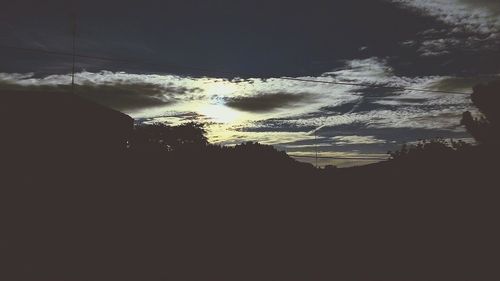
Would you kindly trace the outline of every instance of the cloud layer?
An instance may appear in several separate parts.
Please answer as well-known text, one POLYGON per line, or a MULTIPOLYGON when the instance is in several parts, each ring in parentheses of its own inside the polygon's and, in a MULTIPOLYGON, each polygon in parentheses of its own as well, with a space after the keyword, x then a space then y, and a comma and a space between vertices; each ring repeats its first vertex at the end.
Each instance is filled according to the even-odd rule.
POLYGON ((495 0, 391 0, 394 2, 414 9, 428 15, 439 18, 442 21, 456 28, 455 31, 466 31, 488 35, 494 33, 498 33, 500 28, 500 18, 498 17, 500 13, 500 3, 495 0))
POLYGON ((438 19, 448 26, 440 28, 431 28, 420 32, 418 37, 414 40, 403 42, 403 45, 417 45, 419 53, 423 56, 440 56, 450 54, 454 54, 461 51, 468 50, 472 52, 485 51, 498 51, 498 44, 500 41, 500 2, 493 0, 391 0, 405 8, 409 8, 419 14, 438 19))
MULTIPOLYGON (((252 78, 231 80, 214 78, 203 78, 163 75, 132 74, 105 71, 97 73, 83 72, 77 74, 77 93, 92 100, 126 112, 142 122, 164 122, 174 124, 189 121, 203 122, 209 124, 210 139, 214 142, 230 144, 251 140, 275 145, 290 152, 306 154, 313 151, 319 143, 322 155, 356 156, 360 154, 381 155, 405 142, 412 142, 422 138, 441 137, 468 138, 467 134, 459 124, 461 113, 467 110, 473 110, 467 94, 448 94, 343 85, 336 85, 286 80, 277 78, 267 79, 252 78), (319 139, 315 141, 313 131, 319 139)), ((344 61, 344 66, 316 77, 307 76, 302 79, 325 81, 340 81, 385 86, 470 92, 472 86, 483 81, 479 79, 447 76, 407 77, 396 75, 386 58, 373 58, 344 61)), ((5 74, 0 74, 0 85, 2 89, 18 90, 69 91, 69 77, 65 75, 53 75, 37 78, 30 74, 5 74)), ((496 77, 484 77, 484 82, 496 77)))

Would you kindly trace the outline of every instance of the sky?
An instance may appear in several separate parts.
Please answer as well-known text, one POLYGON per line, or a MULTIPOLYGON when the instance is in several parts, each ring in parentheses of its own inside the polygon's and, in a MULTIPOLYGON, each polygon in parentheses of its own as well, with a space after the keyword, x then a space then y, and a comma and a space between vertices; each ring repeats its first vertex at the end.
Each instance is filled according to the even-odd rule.
MULTIPOLYGON (((0 13, 0 88, 20 90, 42 89, 56 91, 68 91, 72 64, 71 57, 10 48, 24 48, 67 53, 72 51, 72 14, 76 15, 77 30, 76 43, 78 55, 118 59, 114 61, 79 57, 76 62, 76 81, 78 94, 131 115, 139 122, 164 122, 172 125, 191 121, 207 123, 210 141, 231 146, 246 141, 256 141, 273 145, 294 155, 312 155, 317 149, 321 157, 376 158, 385 157, 387 151, 396 149, 402 144, 428 138, 440 137, 471 140, 459 123, 461 115, 466 110, 474 111, 468 95, 307 82, 287 79, 292 77, 305 80, 358 83, 372 85, 470 93, 473 85, 500 78, 500 0, 408 0, 250 1, 225 0, 213 1, 81 1, 19 0, 2 3, 0 13)), ((321 158, 321 164, 354 165, 371 161, 321 158)))

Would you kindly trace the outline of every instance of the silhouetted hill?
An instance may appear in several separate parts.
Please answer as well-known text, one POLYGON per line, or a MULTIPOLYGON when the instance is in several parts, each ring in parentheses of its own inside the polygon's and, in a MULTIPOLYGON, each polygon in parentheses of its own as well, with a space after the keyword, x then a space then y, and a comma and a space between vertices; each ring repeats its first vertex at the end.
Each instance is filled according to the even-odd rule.
POLYGON ((273 280, 495 280, 500 278, 498 270, 499 232, 496 222, 499 215, 498 166, 490 164, 489 160, 496 161, 495 156, 480 148, 450 157, 429 155, 416 161, 405 158, 363 167, 325 171, 297 162, 269 146, 248 143, 233 147, 218 147, 206 143, 202 128, 191 125, 173 127, 151 125, 130 130, 130 118, 69 96, 48 98, 23 96, 11 98, 14 102, 2 104, 2 122, 9 123, 9 147, 3 147, 1 185, 0 280, 11 280, 273 280), (57 144, 76 139, 67 137, 66 130, 85 137, 99 138, 101 133, 111 135, 121 149, 106 154, 99 145, 82 148, 85 143, 77 139, 77 144, 51 145, 51 151, 33 153, 44 148, 38 144, 54 140, 57 144), (122 137, 128 134, 128 150, 121 150, 122 137), (49 136, 40 127, 51 119, 49 136), (67 115, 70 122, 55 120, 67 115), (20 117, 19 111, 36 119, 20 117), (90 126, 80 131, 81 123, 90 126), (22 128, 11 127, 16 124, 23 124, 22 128), (12 150, 24 153, 6 153, 12 150))

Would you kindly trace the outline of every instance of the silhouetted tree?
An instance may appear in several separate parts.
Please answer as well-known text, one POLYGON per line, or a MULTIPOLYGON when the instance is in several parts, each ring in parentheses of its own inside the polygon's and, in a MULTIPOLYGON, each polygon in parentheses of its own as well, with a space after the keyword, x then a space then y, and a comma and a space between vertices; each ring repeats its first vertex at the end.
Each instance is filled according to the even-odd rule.
POLYGON ((401 149, 393 152, 391 151, 388 152, 391 160, 413 160, 411 161, 426 160, 450 157, 453 153, 457 152, 461 152, 469 149, 472 145, 461 140, 457 141, 452 140, 448 141, 441 138, 426 140, 420 140, 417 144, 411 145, 404 144, 401 149))
MULTIPOLYGON (((500 104, 500 82, 492 82, 485 85, 479 85, 474 87, 471 97, 472 102, 479 110, 481 115, 475 118, 472 113, 468 111, 464 112, 461 121, 461 123, 480 145, 488 145, 488 151, 491 151, 491 147, 499 143, 500 139, 500 113, 497 108, 500 104)), ((434 139, 421 141, 414 145, 403 145, 401 149, 397 151, 388 153, 392 160, 404 160, 412 159, 412 161, 417 161, 426 159, 426 161, 439 158, 451 158, 454 152, 472 151, 472 145, 461 141, 452 141, 448 142, 442 139, 434 139)))
POLYGON ((263 164, 276 163, 287 164, 285 163, 295 162, 295 160, 288 156, 285 151, 280 151, 276 150, 273 146, 260 144, 255 142, 247 142, 237 145, 233 148, 233 152, 238 156, 243 157, 249 161, 253 161, 257 163, 263 164))
POLYGON ((479 85, 473 88, 473 92, 471 96, 471 99, 474 105, 478 108, 482 115, 476 118, 473 117, 472 113, 468 111, 463 113, 461 124, 465 126, 467 130, 479 143, 487 145, 496 144, 500 141, 500 113, 498 110, 498 106, 500 106, 500 82, 494 82, 484 85, 479 85))
POLYGON ((182 150, 191 150, 198 149, 208 146, 208 141, 206 135, 205 137, 206 132, 202 124, 192 123, 188 123, 177 126, 169 126, 162 123, 156 123, 152 124, 144 124, 136 126, 133 134, 129 142, 131 150, 147 152, 166 152, 182 150))

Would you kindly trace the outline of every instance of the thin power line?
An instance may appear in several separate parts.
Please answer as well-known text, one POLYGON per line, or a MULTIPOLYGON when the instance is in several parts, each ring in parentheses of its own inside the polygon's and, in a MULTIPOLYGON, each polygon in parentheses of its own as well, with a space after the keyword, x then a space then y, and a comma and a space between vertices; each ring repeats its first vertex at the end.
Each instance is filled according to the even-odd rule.
MULTIPOLYGON (((0 45, 0 48, 17 50, 31 52, 35 52, 53 55, 68 56, 73 56, 73 54, 71 53, 59 51, 54 51, 39 49, 28 48, 11 46, 4 45, 0 45)), ((102 56, 94 56, 82 54, 77 54, 74 56, 81 58, 87 58, 100 60, 109 61, 128 62, 132 63, 136 63, 139 61, 128 60, 124 59, 120 59, 102 56)))
MULTIPOLYGON (((38 49, 18 47, 14 46, 0 45, 0 48, 17 50, 31 52, 35 52, 53 55, 68 56, 83 58, 125 63, 153 65, 163 67, 170 67, 208 73, 224 74, 237 77, 246 76, 253 77, 251 75, 229 71, 225 71, 209 69, 193 66, 181 65, 168 62, 157 63, 144 61, 133 59, 124 59, 102 56, 98 56, 83 54, 74 54, 65 52, 53 51, 38 49)), ((274 79, 291 81, 337 85, 352 86, 393 90, 402 91, 412 91, 433 93, 450 94, 469 95, 472 93, 467 93, 455 91, 433 90, 427 89, 411 88, 395 86, 379 85, 375 84, 347 82, 314 80, 313 79, 286 77, 269 78, 274 79)))
POLYGON ((72 89, 73 95, 75 92, 75 75, 76 55, 76 37, 77 27, 76 14, 73 14, 72 17, 72 78, 72 89))

